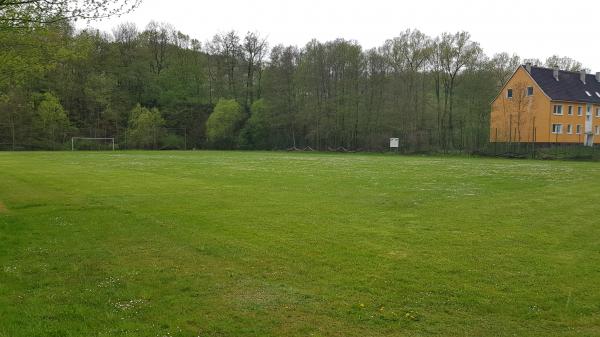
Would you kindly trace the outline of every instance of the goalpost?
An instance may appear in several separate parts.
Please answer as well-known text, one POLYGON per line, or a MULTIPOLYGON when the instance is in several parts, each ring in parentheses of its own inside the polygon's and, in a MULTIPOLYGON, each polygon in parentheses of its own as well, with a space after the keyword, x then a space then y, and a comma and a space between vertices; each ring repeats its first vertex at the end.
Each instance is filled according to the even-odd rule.
POLYGON ((112 146, 112 151, 115 151, 115 145, 114 138, 105 138, 85 137, 72 137, 71 139, 72 151, 76 150, 75 149, 74 145, 76 140, 101 140, 110 141, 112 146))

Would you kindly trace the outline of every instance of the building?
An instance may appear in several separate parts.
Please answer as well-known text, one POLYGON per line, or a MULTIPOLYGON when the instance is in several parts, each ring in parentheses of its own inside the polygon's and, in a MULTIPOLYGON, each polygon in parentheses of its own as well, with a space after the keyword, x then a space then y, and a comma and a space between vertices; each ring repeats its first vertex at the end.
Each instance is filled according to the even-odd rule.
POLYGON ((600 72, 593 76, 584 72, 572 72, 533 66, 529 64, 519 67, 512 76, 492 103, 490 122, 490 141, 508 143, 581 144, 592 146, 595 142, 600 144, 600 72))

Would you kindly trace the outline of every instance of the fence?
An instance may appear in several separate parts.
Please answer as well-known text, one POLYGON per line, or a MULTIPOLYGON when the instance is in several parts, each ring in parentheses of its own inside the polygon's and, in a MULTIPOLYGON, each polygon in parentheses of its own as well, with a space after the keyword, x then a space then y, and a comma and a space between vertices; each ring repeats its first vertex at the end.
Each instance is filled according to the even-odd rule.
MULTIPOLYGON (((374 135, 361 144, 351 145, 328 144, 324 142, 317 146, 315 140, 305 139, 298 142, 295 148, 282 139, 282 146, 271 146, 265 150, 306 150, 348 152, 388 152, 389 137, 399 138, 400 142, 397 152, 401 154, 440 154, 473 155, 514 158, 593 160, 600 160, 600 144, 592 147, 586 147, 582 144, 524 142, 508 141, 488 142, 487 135, 472 133, 458 134, 450 140, 442 141, 436 130, 423 130, 419 131, 400 131, 392 135, 374 135)), ((133 134, 125 128, 116 128, 111 131, 103 129, 80 129, 76 132, 57 135, 55 140, 42 139, 32 128, 23 127, 13 129, 10 125, 0 124, 0 151, 41 150, 112 150, 112 141, 79 140, 72 145, 71 137, 98 138, 114 138, 115 150, 143 149, 152 150, 184 150, 203 147, 202 139, 189 139, 190 130, 186 128, 174 128, 166 127, 148 130, 142 133, 133 134)), ((202 138, 197 133, 193 138, 202 138)))
POLYGON ((114 139, 115 149, 127 149, 184 150, 188 149, 189 141, 187 128, 181 128, 163 127, 135 133, 129 131, 125 128, 113 128, 113 130, 85 128, 72 132, 63 132, 57 135, 52 139, 42 136, 30 127, 22 127, 14 129, 10 126, 0 124, 0 150, 9 151, 46 150, 112 150, 112 141, 105 141, 101 139, 114 139), (72 138, 80 138, 73 142, 72 138))

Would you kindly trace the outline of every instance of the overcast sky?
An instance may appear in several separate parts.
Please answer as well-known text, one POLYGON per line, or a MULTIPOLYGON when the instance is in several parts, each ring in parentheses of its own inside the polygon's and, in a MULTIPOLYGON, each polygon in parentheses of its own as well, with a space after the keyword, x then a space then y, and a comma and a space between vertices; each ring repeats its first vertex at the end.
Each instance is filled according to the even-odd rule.
POLYGON ((270 45, 282 43, 304 46, 312 37, 322 41, 341 38, 357 40, 364 48, 379 46, 387 39, 408 28, 416 28, 431 36, 446 32, 465 30, 471 33, 473 40, 479 42, 488 56, 504 51, 526 58, 538 58, 542 60, 553 54, 571 57, 580 61, 594 72, 600 70, 600 0, 522 0, 480 1, 470 0, 413 0, 409 1, 359 0, 255 0, 251 1, 237 0, 143 0, 142 5, 134 12, 118 18, 92 23, 91 26, 109 31, 120 22, 135 22, 141 29, 151 20, 171 23, 179 30, 203 42, 211 38, 216 33, 234 29, 244 35, 248 31, 256 31, 268 38, 270 45))

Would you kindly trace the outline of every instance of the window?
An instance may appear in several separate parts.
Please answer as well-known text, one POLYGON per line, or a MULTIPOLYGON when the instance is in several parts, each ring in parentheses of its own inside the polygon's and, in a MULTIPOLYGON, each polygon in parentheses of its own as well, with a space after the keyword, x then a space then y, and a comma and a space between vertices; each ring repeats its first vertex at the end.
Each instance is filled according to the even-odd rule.
POLYGON ((592 109, 591 105, 588 105, 587 108, 587 113, 585 114, 590 115, 592 114, 592 109))
POLYGON ((578 109, 577 115, 580 116, 582 116, 582 111, 583 111, 581 106, 579 106, 578 109))
POLYGON ((576 132, 577 134, 581 134, 582 125, 579 125, 579 123, 576 127, 576 132))
POLYGON ((585 91, 585 93, 588 95, 586 96, 592 97, 591 93, 589 91, 585 91))
POLYGON ((513 97, 513 89, 508 89, 507 92, 507 98, 512 99, 513 97))
POLYGON ((561 115, 563 114, 562 109, 562 105, 554 105, 554 114, 557 115, 561 115))
POLYGON ((600 126, 596 126, 595 129, 595 133, 596 135, 600 135, 600 126))
POLYGON ((561 134, 562 132, 562 124, 552 124, 552 133, 557 134, 561 134))
POLYGON ((527 88, 527 96, 533 96, 534 90, 535 89, 531 86, 530 86, 528 87, 527 88))
POLYGON ((573 125, 569 124, 567 126, 567 132, 568 134, 572 134, 573 133, 572 126, 573 125))
POLYGON ((595 92, 596 96, 598 96, 600 99, 600 93, 599 92, 595 92))
POLYGON ((596 117, 600 117, 600 108, 597 108, 596 113, 596 117))
POLYGON ((568 108, 568 115, 572 116, 573 114, 573 106, 569 105, 568 108))

